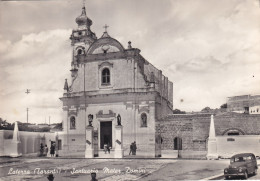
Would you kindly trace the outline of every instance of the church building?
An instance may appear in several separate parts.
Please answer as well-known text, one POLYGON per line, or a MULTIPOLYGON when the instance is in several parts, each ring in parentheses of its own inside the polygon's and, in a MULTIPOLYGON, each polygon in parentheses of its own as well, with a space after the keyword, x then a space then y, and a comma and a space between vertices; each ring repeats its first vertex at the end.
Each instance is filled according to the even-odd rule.
POLYGON ((86 144, 93 144, 94 156, 101 157, 105 145, 110 145, 112 155, 116 144, 121 144, 124 151, 124 155, 128 155, 130 150, 130 144, 135 141, 137 146, 137 155, 149 156, 153 157, 156 156, 156 143, 158 143, 158 134, 156 131, 156 123, 164 116, 172 113, 173 107, 173 84, 162 72, 147 61, 140 53, 141 51, 137 48, 133 48, 130 41, 126 48, 118 41, 109 35, 106 24, 103 35, 99 39, 91 29, 92 20, 87 16, 85 6, 83 6, 81 15, 76 18, 77 28, 72 31, 71 38, 72 53, 71 68, 71 78, 65 80, 64 91, 63 97, 60 98, 63 104, 63 116, 62 153, 84 153, 86 149, 86 144), (93 127, 93 140, 86 140, 86 127, 93 127), (116 126, 122 125, 122 140, 116 139, 116 126))

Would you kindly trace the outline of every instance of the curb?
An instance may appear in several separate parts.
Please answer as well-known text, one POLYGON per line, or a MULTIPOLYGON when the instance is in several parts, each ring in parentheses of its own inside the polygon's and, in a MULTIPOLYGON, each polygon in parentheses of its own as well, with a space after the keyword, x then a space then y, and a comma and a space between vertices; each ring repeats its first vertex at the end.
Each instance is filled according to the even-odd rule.
POLYGON ((222 173, 217 175, 216 175, 205 178, 199 180, 199 181, 208 180, 214 179, 218 177, 224 176, 224 174, 222 173))

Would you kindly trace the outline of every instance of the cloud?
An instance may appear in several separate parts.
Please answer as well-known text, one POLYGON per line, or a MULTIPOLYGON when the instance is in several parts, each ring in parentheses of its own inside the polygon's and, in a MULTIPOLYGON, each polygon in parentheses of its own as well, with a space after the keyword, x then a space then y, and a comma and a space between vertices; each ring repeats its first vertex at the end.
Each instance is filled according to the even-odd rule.
POLYGON ((177 71, 190 71, 195 73, 196 72, 202 73, 209 72, 210 74, 214 72, 212 71, 219 70, 217 69, 222 68, 223 65, 220 60, 218 60, 215 58, 211 56, 206 56, 208 57, 199 57, 191 59, 186 62, 185 62, 178 64, 177 65, 177 71))
MULTIPOLYGON (((18 120, 22 121, 26 121, 25 113, 26 107, 30 107, 31 121, 36 121, 52 114, 56 121, 61 121, 60 113, 61 109, 61 103, 59 99, 62 96, 64 79, 69 76, 69 71, 70 66, 71 50, 69 41, 68 41, 71 30, 56 29, 56 30, 43 31, 38 33, 34 33, 25 35, 19 40, 13 43, 8 44, 8 48, 0 54, 1 62, 0 61, 2 75, 0 81, 1 89, 1 93, 0 97, 1 101, 1 116, 10 118, 10 121, 18 120), (31 93, 27 95, 25 93, 25 89, 30 89, 31 93), (41 111, 38 109, 42 108, 41 111)), ((0 41, 0 46, 11 41, 7 41, 2 38, 0 41)))
MULTIPOLYGON (((218 107, 226 101, 226 97, 244 94, 259 94, 260 72, 260 20, 259 2, 255 0, 250 1, 238 0, 221 0, 217 1, 193 0, 166 0, 162 1, 154 0, 111 0, 107 1, 101 0, 87 1, 87 15, 93 22, 91 29, 96 33, 97 37, 102 37, 104 23, 109 25, 108 31, 109 35, 119 40, 123 46, 127 48, 127 42, 131 40, 133 48, 139 48, 143 57, 163 72, 174 84, 174 107, 188 111, 196 111, 208 106, 213 108, 218 107)), ((0 107, 1 114, 13 120, 18 119, 26 120, 25 108, 29 105, 31 116, 38 115, 42 119, 47 115, 56 115, 58 121, 60 103, 58 99, 62 94, 64 79, 69 77, 71 54, 69 36, 71 32, 70 28, 76 27, 75 18, 81 14, 81 1, 67 0, 69 1, 43 2, 18 2, 14 3, 2 2, 0 25, 0 58, 0 99, 6 105, 0 107), (29 87, 33 92, 27 96, 24 92, 29 87)))

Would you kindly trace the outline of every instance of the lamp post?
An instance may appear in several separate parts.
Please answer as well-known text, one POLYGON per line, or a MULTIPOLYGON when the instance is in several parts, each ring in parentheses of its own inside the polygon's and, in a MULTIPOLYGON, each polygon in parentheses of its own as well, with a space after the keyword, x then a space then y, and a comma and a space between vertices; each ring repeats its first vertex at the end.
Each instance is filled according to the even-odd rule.
MULTIPOLYGON (((28 123, 28 113, 29 109, 28 106, 26 110, 27 112, 27 125, 28 123)), ((30 93, 30 89, 26 89, 26 92, 24 92, 28 95, 30 93)))

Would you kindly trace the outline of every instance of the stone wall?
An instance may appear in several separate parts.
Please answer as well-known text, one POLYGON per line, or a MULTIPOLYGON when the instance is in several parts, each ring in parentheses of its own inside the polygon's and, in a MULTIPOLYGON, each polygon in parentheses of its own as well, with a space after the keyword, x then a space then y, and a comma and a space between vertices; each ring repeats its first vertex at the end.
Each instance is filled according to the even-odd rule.
POLYGON ((223 135, 227 130, 231 129, 235 129, 242 130, 240 131, 246 134, 244 135, 260 135, 260 115, 243 114, 237 113, 227 113, 223 114, 214 116, 215 126, 216 131, 216 135, 223 135))
POLYGON ((162 148, 165 149, 173 149, 174 139, 175 137, 179 137, 182 138, 182 149, 185 150, 194 150, 205 151, 206 148, 205 143, 206 138, 207 139, 208 135, 210 120, 210 114, 186 115, 179 115, 175 114, 177 115, 169 115, 158 122, 157 127, 157 132, 161 132, 161 133, 163 140, 162 148), (159 129, 160 126, 160 131, 159 129))
POLYGON ((163 141, 162 146, 162 150, 166 150, 168 149, 173 150, 174 142, 174 138, 177 137, 181 137, 182 139, 183 147, 182 145, 183 150, 185 150, 192 149, 191 144, 192 146, 193 134, 193 129, 191 117, 189 117, 181 115, 171 115, 166 117, 162 120, 157 122, 156 127, 156 132, 160 134, 161 134, 163 141))
MULTIPOLYGON (((209 135, 210 121, 211 114, 187 114, 183 115, 169 115, 159 120, 156 124, 156 132, 161 134, 163 139, 162 148, 165 153, 170 153, 175 154, 173 149, 174 145, 174 138, 179 136, 182 140, 182 151, 179 153, 184 157, 192 157, 192 158, 196 155, 200 157, 205 157, 207 152, 207 140, 209 135)), ((260 135, 260 115, 241 114, 237 113, 231 113, 227 112, 222 114, 216 115, 214 116, 214 120, 216 136, 220 139, 222 135, 227 135, 229 130, 236 130, 242 135, 253 135, 255 136, 260 135)), ((225 147, 220 147, 219 151, 222 152, 224 151, 220 151, 225 147)), ((249 141, 255 139, 248 139, 249 141)))

